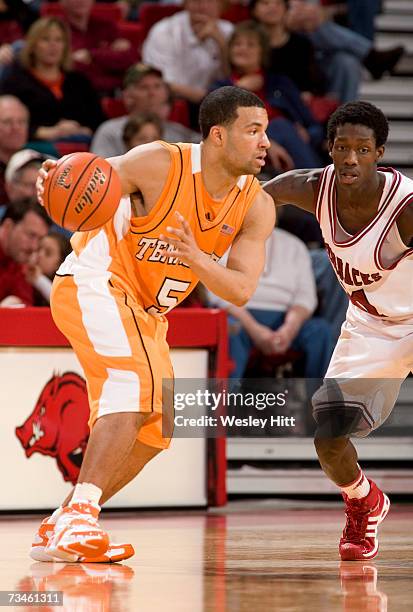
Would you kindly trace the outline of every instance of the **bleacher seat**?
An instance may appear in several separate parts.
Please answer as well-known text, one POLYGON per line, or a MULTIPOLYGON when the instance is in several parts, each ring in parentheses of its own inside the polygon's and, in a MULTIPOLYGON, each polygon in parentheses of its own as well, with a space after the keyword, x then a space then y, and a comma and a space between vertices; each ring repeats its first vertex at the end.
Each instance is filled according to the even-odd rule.
POLYGON ((118 23, 118 27, 119 35, 123 38, 129 40, 133 47, 136 48, 140 52, 142 44, 144 40, 144 30, 141 24, 132 22, 121 21, 118 23))
POLYGON ((108 119, 111 119, 125 115, 127 112, 124 105, 122 98, 114 98, 106 96, 101 99, 101 102, 103 111, 108 119))
POLYGON ((235 24, 250 19, 250 12, 248 7, 241 4, 230 4, 224 11, 221 16, 222 19, 227 20, 235 24))
POLYGON ((143 28, 144 36, 145 39, 152 26, 161 19, 171 16, 177 12, 182 10, 182 6, 171 4, 144 3, 140 4, 138 17, 139 21, 143 28))
POLYGON ((244 377, 258 378, 263 377, 272 377, 274 378, 291 375, 296 365, 304 359, 304 353, 289 348, 286 352, 269 355, 265 355, 254 348, 251 352, 244 377))
POLYGON ((72 141, 54 141, 53 144, 59 155, 59 157, 73 153, 78 152, 88 152, 90 145, 85 142, 72 141))
MULTIPOLYGON (((120 6, 115 3, 97 3, 93 6, 92 13, 95 16, 104 17, 116 22, 121 21, 122 17, 122 12, 120 6)), ((41 2, 40 12, 41 16, 61 16, 63 13, 63 9, 60 3, 56 2, 41 2)))

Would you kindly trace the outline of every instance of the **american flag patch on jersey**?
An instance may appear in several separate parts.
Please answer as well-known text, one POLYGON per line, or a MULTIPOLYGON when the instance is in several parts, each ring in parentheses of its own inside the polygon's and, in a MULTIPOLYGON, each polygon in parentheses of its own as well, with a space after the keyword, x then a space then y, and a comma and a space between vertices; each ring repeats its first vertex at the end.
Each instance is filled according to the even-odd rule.
POLYGON ((229 235, 233 234, 234 230, 234 228, 226 224, 223 224, 221 228, 220 233, 227 234, 225 235, 229 235))

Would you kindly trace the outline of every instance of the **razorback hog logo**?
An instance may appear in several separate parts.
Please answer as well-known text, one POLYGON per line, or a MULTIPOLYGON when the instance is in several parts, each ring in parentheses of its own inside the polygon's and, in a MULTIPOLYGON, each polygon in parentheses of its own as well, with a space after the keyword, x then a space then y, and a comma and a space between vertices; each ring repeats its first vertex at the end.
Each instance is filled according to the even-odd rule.
POLYGON ((89 434, 88 420, 89 414, 89 407, 85 380, 77 374, 72 372, 66 372, 61 375, 54 375, 46 384, 41 392, 34 409, 23 425, 16 427, 15 432, 23 447, 28 458, 36 452, 56 458, 57 464, 64 480, 75 484, 77 480, 86 447, 89 434))

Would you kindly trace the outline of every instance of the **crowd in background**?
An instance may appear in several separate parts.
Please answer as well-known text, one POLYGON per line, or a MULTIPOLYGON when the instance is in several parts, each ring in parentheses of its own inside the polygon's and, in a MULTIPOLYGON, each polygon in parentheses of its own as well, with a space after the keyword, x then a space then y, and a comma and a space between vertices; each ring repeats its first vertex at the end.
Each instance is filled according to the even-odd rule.
MULTIPOLYGON (((327 164, 326 123, 338 104, 357 98, 362 78, 379 79, 394 69, 404 52, 402 46, 380 51, 374 46, 374 17, 380 9, 380 1, 252 0, 248 3, 233 3, 222 0, 184 0, 180 3, 126 1, 62 0, 53 3, 39 0, 0 0, 0 306, 48 305, 52 276, 70 249, 68 234, 52 224, 36 200, 35 181, 42 160, 76 151, 91 151, 104 157, 119 155, 135 146, 160 139, 172 142, 199 142, 198 108, 206 93, 229 83, 253 91, 264 101, 269 117, 268 135, 271 142, 267 164, 260 178, 298 167, 319 167, 327 164)), ((345 314, 347 300, 329 265, 318 226, 311 215, 284 206, 269 244, 268 265, 255 295, 245 309, 228 308, 230 316, 231 350, 235 375, 243 376, 252 347, 266 355, 284 354, 294 348, 304 359, 303 373, 322 377, 345 314), (300 274, 276 275, 279 244, 283 244, 283 253, 290 253, 292 269, 297 258, 301 259, 300 274)), ((207 306, 213 298, 200 288, 185 305, 207 306)))

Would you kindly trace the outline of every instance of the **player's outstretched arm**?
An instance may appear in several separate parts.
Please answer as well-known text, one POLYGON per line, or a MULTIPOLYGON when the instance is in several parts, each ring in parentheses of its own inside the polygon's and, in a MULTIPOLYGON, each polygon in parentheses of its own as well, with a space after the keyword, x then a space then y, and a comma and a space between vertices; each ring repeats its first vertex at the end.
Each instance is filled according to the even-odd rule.
MULTIPOLYGON (((153 201, 156 201, 161 194, 168 176, 171 162, 171 156, 167 149, 158 143, 154 142, 133 148, 124 155, 108 158, 107 161, 113 166, 120 178, 122 190, 122 194, 125 195, 141 191, 144 195, 148 194, 153 201)), ((47 159, 42 165, 39 171, 36 184, 38 201, 44 206, 43 197, 45 185, 49 172, 59 163, 55 160, 47 159)))
POLYGON ((317 188, 322 169, 295 169, 279 175, 269 181, 263 185, 264 190, 273 198, 275 206, 286 204, 292 204, 309 212, 315 212, 315 208, 317 188))
POLYGON ((188 223, 180 214, 176 212, 178 227, 167 227, 167 234, 159 237, 171 245, 171 253, 190 266, 201 282, 212 292, 222 299, 239 306, 244 305, 254 292, 264 265, 265 253, 265 242, 274 227, 275 221, 275 212, 272 200, 265 192, 261 191, 257 196, 246 216, 243 225, 232 245, 226 268, 210 258, 210 256, 199 249, 188 223))

